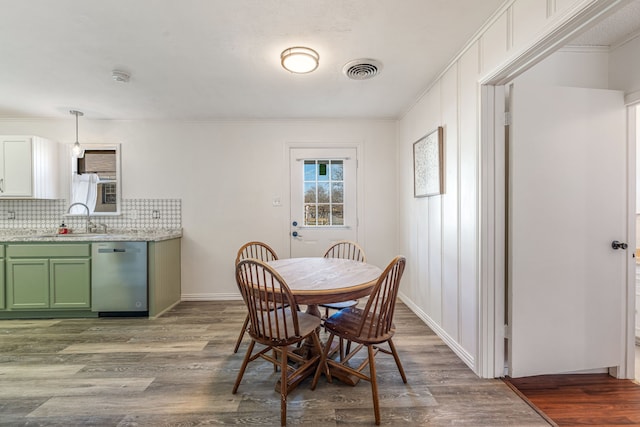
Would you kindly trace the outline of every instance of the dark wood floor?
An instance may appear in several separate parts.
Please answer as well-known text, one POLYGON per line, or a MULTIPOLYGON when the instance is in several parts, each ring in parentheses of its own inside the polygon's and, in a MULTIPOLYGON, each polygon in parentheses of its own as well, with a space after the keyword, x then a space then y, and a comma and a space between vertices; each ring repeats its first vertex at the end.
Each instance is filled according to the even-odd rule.
POLYGON ((640 385, 630 380, 618 380, 606 374, 581 374, 577 375, 548 375, 513 379, 509 378, 505 380, 549 418, 558 426, 640 426, 640 385))
MULTIPOLYGON (((110 318, 54 320, 0 320, 0 426, 144 426, 251 425, 279 425, 279 395, 273 390, 277 376, 266 362, 259 361, 251 363, 236 396, 231 391, 248 342, 243 343, 237 355, 232 350, 246 310, 241 302, 184 302, 164 316, 155 320, 110 318)), ((382 416, 382 424, 410 426, 548 426, 546 421, 499 379, 480 379, 420 320, 400 303, 395 318, 398 331, 395 342, 408 377, 408 385, 403 383, 390 356, 380 355, 377 362, 382 416)), ((288 423, 320 426, 373 425, 373 413, 369 383, 361 383, 353 387, 334 382, 330 384, 322 377, 316 391, 310 391, 310 379, 306 380, 288 397, 288 423)))

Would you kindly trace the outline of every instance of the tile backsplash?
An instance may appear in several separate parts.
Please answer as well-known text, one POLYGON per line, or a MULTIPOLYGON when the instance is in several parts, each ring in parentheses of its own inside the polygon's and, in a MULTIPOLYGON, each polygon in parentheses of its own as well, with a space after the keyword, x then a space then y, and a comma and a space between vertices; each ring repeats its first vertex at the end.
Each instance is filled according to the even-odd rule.
MULTIPOLYGON (((92 222, 106 224, 108 229, 127 230, 178 229, 182 227, 181 208, 181 199, 123 199, 122 203, 121 216, 109 216, 96 213, 91 216, 92 222)), ((73 230, 83 230, 85 226, 85 217, 64 217, 69 204, 63 199, 55 200, 0 200, 0 229, 16 229, 43 230, 56 229, 63 222, 73 230)))

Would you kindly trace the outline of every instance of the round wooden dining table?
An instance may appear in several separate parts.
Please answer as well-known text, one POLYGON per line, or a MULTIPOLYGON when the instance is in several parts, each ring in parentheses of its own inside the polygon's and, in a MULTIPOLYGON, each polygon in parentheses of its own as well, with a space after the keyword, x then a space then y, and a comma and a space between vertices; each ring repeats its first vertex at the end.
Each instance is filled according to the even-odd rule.
POLYGON ((298 304, 307 305, 307 312, 320 317, 320 313, 317 304, 332 303, 361 298, 369 295, 378 278, 382 274, 382 270, 374 265, 346 259, 315 257, 280 259, 267 262, 278 272, 288 285, 298 304))
MULTIPOLYGON (((274 260, 267 263, 276 270, 288 285, 298 304, 307 306, 306 312, 318 317, 322 317, 317 304, 338 302, 362 298, 368 296, 382 273, 381 269, 373 265, 352 260, 335 258, 304 257, 274 260)), ((331 375, 352 386, 358 382, 358 378, 338 371, 331 375)), ((307 376, 313 374, 313 370, 309 369, 291 381, 290 387, 294 388, 307 376)), ((302 354, 309 352, 313 352, 311 343, 307 342, 302 348, 296 351, 302 354)), ((280 386, 278 382, 275 388, 278 392, 280 386)))

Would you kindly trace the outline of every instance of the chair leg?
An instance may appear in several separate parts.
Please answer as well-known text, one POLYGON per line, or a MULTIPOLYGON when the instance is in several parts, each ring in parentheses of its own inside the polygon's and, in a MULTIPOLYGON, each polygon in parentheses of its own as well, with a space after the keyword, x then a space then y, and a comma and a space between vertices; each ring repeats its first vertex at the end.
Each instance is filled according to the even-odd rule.
POLYGON ((247 329, 249 320, 249 314, 247 314, 244 321, 242 328, 239 335, 234 349, 234 353, 237 353, 238 350, 244 335, 247 329))
POLYGON ((398 354, 396 350, 395 346, 392 341, 393 340, 389 338, 388 343, 395 361, 404 383, 408 383, 398 354))
MULTIPOLYGON (((335 334, 331 334, 328 340, 325 345, 321 358, 320 363, 324 362, 326 365, 328 358, 328 354, 335 334)), ((311 388, 313 390, 315 390, 321 371, 320 367, 318 367, 314 376, 311 388)), ((330 375, 330 370, 327 363, 325 371, 325 374, 327 377, 328 382, 332 383, 331 373, 330 375)))
POLYGON ((325 351, 322 347, 319 336, 316 334, 312 334, 314 345, 316 349, 320 355, 320 359, 317 366, 312 383, 311 389, 315 390, 320 373, 323 369, 330 383, 331 381, 328 364, 327 365, 325 351))
POLYGON ((375 420, 375 425, 380 425, 380 413, 378 393, 377 377, 375 365, 375 354, 373 346, 369 345, 367 347, 368 352, 370 375, 370 381, 371 385, 374 408, 375 420))
POLYGON ((242 379, 245 371, 250 359, 251 355, 252 352, 255 345, 255 341, 253 340, 252 340, 248 348, 236 380, 232 393, 232 395, 236 393, 242 379))
POLYGON ((282 347, 281 364, 281 382, 280 386, 281 404, 281 427, 286 425, 287 399, 288 388, 287 375, 287 359, 288 359, 286 346, 282 347))

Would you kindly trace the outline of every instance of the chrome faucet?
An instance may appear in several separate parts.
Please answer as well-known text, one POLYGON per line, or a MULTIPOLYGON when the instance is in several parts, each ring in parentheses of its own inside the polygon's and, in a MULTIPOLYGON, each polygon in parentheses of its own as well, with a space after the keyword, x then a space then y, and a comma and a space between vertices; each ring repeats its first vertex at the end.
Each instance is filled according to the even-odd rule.
POLYGON ((67 214, 69 214, 71 210, 72 207, 78 205, 83 206, 86 210, 87 214, 86 215, 86 233, 90 233, 90 223, 91 225, 90 216, 90 211, 89 207, 85 204, 80 202, 77 202, 70 205, 67 211, 67 214))

